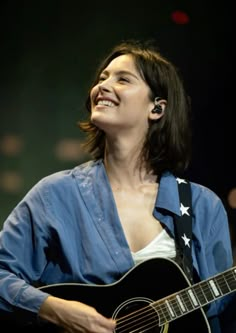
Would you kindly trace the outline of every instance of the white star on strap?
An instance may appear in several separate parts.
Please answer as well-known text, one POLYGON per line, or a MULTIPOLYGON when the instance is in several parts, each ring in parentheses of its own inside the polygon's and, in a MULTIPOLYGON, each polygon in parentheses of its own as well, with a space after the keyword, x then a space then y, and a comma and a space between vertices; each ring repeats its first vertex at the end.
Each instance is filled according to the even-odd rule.
POLYGON ((179 184, 183 183, 187 183, 185 179, 182 179, 177 177, 176 180, 179 184))
POLYGON ((185 246, 188 246, 190 249, 190 243, 189 245, 190 240, 185 234, 182 236, 181 237, 184 241, 185 246))
POLYGON ((181 202, 180 210, 182 215, 186 214, 186 215, 190 216, 189 211, 188 213, 188 209, 191 207, 185 207, 181 202))

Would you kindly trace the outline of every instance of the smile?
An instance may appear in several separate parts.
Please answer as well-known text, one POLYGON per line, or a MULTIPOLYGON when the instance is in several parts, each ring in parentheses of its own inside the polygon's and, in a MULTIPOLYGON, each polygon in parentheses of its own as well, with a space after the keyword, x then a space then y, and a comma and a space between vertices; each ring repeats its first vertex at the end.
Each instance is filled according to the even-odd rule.
POLYGON ((99 100, 97 104, 98 105, 102 105, 112 107, 116 106, 115 105, 113 102, 106 100, 99 100))

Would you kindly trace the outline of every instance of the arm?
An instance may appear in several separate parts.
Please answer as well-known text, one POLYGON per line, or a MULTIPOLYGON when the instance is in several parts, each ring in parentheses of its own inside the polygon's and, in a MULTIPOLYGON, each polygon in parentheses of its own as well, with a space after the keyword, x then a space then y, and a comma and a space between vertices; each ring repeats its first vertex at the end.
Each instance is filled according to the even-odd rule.
POLYGON ((56 275, 56 279, 59 279, 57 265, 44 276, 48 266, 47 249, 55 245, 50 245, 55 233, 50 234, 48 230, 54 228, 56 222, 51 220, 50 212, 47 208, 49 204, 45 200, 48 192, 38 186, 35 187, 19 204, 8 217, 0 234, 0 310, 6 311, 10 314, 25 314, 24 311, 29 312, 29 317, 25 316, 25 320, 23 325, 32 319, 31 314, 33 314, 33 320, 38 317, 63 327, 69 332, 112 332, 115 324, 112 320, 106 318, 96 312, 96 310, 79 302, 65 300, 50 296, 38 288, 41 284, 47 284, 47 278, 56 275))
MULTIPOLYGON (((30 209, 26 198, 14 209, 5 222, 0 233, 0 309, 9 312, 13 312, 16 307, 33 313, 37 313, 42 303, 48 295, 34 287, 39 281, 46 264, 46 258, 43 250, 45 246, 44 241, 34 223, 33 213, 30 209)), ((35 213, 38 213, 37 208, 35 213)))
POLYGON ((112 333, 115 328, 115 321, 111 319, 106 318, 100 314, 92 307, 86 305, 82 303, 75 301, 70 301, 58 298, 53 296, 49 296, 43 303, 39 311, 39 317, 43 319, 65 328, 66 332, 74 332, 103 333, 112 333))
MULTIPOLYGON (((233 265, 233 261, 232 250, 228 219, 227 213, 222 202, 216 194, 210 190, 202 186, 194 186, 193 191, 194 226, 194 232, 196 239, 194 239, 194 248, 196 255, 197 266, 200 279, 204 280, 218 273, 225 271, 233 265)), ((208 316, 215 316, 221 312, 231 297, 226 296, 213 303, 209 306, 208 316)))

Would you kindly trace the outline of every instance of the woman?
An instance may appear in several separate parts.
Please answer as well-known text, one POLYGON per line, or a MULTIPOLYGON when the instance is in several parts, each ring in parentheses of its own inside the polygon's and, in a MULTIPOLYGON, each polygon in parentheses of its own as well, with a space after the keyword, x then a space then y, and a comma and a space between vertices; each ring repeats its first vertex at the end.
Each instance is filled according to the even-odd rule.
MULTIPOLYGON (((189 215, 187 208, 181 210, 178 188, 178 182, 186 182, 181 177, 189 164, 191 148, 190 115, 190 105, 180 77, 174 65, 162 56, 152 45, 135 42, 124 42, 114 48, 101 65, 89 94, 87 105, 89 116, 88 122, 80 122, 80 128, 88 134, 87 149, 92 154, 93 159, 70 170, 62 171, 46 177, 37 183, 14 209, 5 223, 0 236, 0 308, 7 313, 21 311, 38 316, 43 321, 50 322, 61 327, 67 332, 112 332, 117 328, 119 317, 103 314, 92 302, 89 306, 79 293, 78 298, 72 299, 55 295, 40 287, 46 285, 76 282, 81 284, 110 285, 128 274, 139 263, 154 257, 166 258, 181 265, 181 248, 175 232, 174 217, 183 214, 189 215)), ((232 267, 232 252, 227 217, 222 201, 211 190, 191 182, 192 210, 192 258, 194 273, 194 282, 205 279, 232 267)), ((210 304, 206 311, 213 332, 220 332, 216 318, 227 302, 227 297, 223 297, 210 304)), ((185 234, 185 246, 188 247, 190 240, 185 234)), ((171 276, 173 286, 176 279, 171 276)))

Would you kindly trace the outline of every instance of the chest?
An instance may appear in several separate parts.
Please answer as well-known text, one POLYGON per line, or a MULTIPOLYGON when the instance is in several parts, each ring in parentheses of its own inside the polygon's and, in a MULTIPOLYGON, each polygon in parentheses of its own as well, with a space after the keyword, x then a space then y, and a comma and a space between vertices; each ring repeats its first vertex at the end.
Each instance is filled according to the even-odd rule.
POLYGON ((153 216, 153 212, 158 190, 156 183, 151 185, 143 186, 138 189, 134 190, 113 190, 114 197, 120 221, 127 241, 132 252, 136 252, 143 248, 149 243, 161 232, 163 228, 158 220, 153 216))

